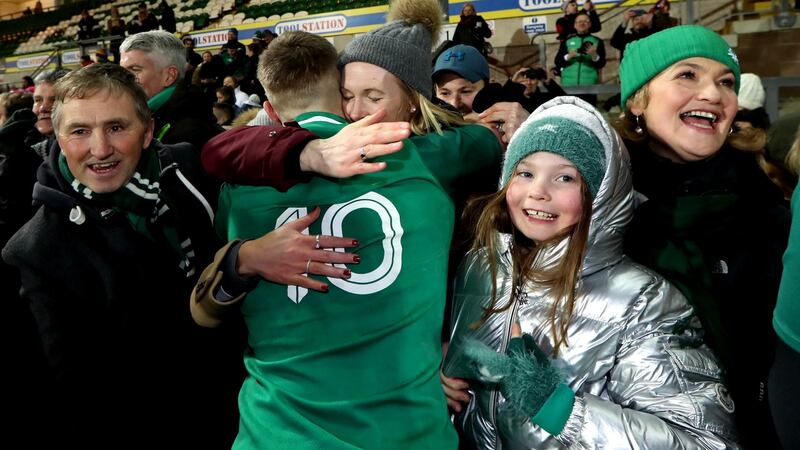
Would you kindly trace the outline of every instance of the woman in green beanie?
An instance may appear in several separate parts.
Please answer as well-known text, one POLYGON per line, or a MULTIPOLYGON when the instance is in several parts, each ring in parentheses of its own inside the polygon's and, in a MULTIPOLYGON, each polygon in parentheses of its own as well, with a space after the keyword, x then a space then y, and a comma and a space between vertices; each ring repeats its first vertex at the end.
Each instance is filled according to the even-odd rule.
POLYGON ((670 449, 735 448, 732 407, 720 380, 721 371, 712 352, 702 341, 702 328, 686 298, 661 276, 623 256, 622 234, 633 215, 634 201, 628 159, 620 138, 596 110, 577 97, 561 96, 542 105, 522 125, 510 142, 502 172, 501 189, 471 205, 476 213, 474 247, 460 267, 456 277, 451 342, 443 367, 442 383, 450 405, 457 413, 455 421, 464 448, 493 449, 634 448, 670 449))
POLYGON ((738 430, 744 447, 778 448, 766 403, 765 387, 775 338, 770 324, 781 273, 781 256, 787 242, 789 214, 782 192, 758 166, 765 163, 753 149, 746 133, 731 128, 738 109, 737 96, 741 71, 736 54, 719 35, 701 26, 687 25, 665 30, 628 45, 620 69, 623 116, 614 124, 630 152, 633 172, 633 184, 640 201, 631 227, 626 236, 626 253, 635 260, 659 272, 680 288, 694 307, 706 330, 706 340, 724 364, 726 383, 735 402, 738 430))

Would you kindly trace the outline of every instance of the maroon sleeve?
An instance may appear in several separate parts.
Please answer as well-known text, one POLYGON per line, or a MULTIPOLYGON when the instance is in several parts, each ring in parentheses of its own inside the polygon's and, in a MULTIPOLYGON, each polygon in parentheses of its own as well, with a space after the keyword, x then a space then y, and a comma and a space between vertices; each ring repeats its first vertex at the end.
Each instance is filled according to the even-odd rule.
POLYGON ((216 136, 204 145, 201 157, 204 168, 212 176, 226 182, 241 184, 270 186, 283 192, 298 183, 309 179, 311 175, 300 171, 299 155, 307 143, 319 138, 309 131, 295 126, 244 126, 227 131, 216 136))

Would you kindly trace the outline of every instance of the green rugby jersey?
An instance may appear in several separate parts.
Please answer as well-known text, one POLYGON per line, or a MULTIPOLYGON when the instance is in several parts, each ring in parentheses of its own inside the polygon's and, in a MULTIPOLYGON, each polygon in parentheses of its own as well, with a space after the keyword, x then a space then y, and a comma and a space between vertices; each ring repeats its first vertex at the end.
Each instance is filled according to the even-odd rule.
MULTIPOLYGON (((234 449, 454 449, 458 440, 449 418, 438 374, 441 357, 440 333, 445 302, 448 253, 454 219, 452 202, 421 160, 414 145, 406 140, 402 152, 382 158, 390 164, 383 172, 338 180, 318 176, 283 193, 269 187, 223 186, 217 218, 219 228, 229 238, 256 238, 320 205, 322 215, 308 230, 309 235, 324 234, 356 238, 360 246, 352 250, 361 256, 361 264, 349 266, 353 274, 349 280, 328 279, 329 294, 262 281, 241 305, 247 325, 250 348, 244 357, 248 375, 239 394, 240 426, 234 449)), ((332 136, 346 124, 343 118, 325 113, 305 113, 296 120, 322 138, 332 136)))

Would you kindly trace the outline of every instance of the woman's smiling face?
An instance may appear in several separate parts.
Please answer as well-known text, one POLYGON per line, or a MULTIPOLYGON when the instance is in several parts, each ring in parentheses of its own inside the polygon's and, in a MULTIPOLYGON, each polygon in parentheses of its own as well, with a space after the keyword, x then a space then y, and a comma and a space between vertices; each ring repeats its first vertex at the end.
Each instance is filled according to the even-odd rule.
POLYGON ((725 64, 706 58, 694 57, 677 62, 652 79, 647 85, 646 107, 634 104, 630 109, 632 113, 643 118, 649 134, 654 141, 653 151, 676 162, 690 162, 709 158, 721 149, 729 133, 738 109, 738 102, 735 90, 735 75, 725 64))

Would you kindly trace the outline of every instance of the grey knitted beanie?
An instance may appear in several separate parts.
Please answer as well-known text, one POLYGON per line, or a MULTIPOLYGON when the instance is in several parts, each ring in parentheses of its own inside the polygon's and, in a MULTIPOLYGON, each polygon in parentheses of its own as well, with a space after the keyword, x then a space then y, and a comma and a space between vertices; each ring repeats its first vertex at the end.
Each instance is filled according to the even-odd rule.
POLYGON ((356 38, 348 44, 340 56, 339 67, 351 62, 366 62, 383 68, 428 98, 432 98, 432 36, 438 34, 442 13, 437 0, 393 0, 387 18, 393 21, 356 38))

